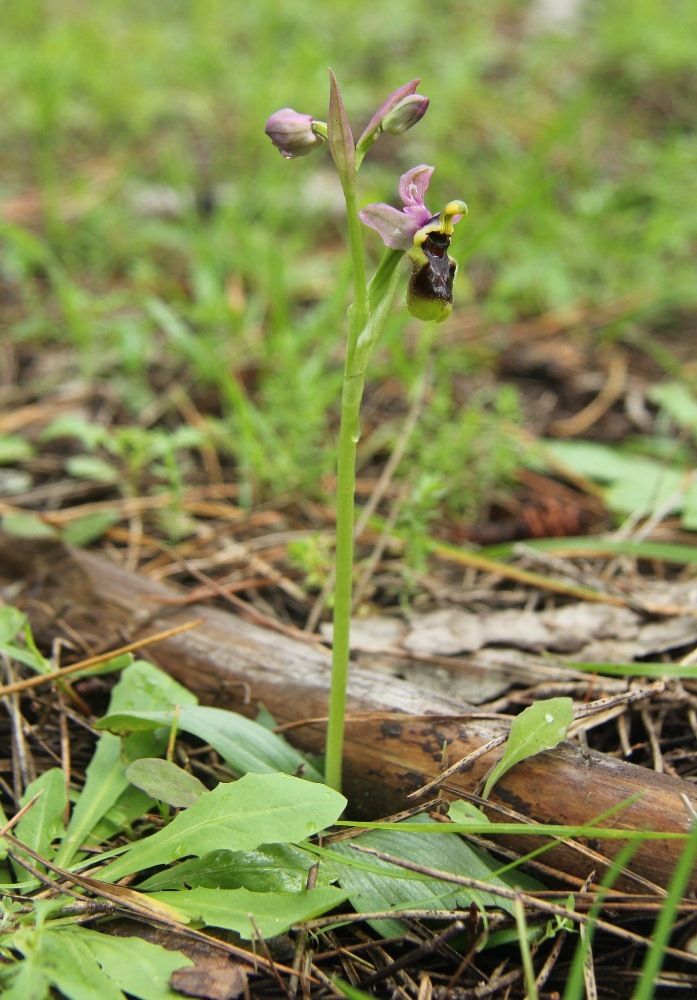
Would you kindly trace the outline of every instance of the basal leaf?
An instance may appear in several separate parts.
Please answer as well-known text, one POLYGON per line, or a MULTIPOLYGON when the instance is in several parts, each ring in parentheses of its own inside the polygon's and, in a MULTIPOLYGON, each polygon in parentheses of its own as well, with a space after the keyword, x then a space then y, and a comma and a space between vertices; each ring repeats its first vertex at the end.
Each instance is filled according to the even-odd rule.
POLYGON ((567 730, 573 719, 573 701, 565 696, 545 700, 531 705, 513 720, 507 742, 502 756, 489 773, 482 792, 482 797, 487 798, 495 783, 514 765, 540 752, 556 747, 566 736, 567 730))
MULTIPOLYGON (((380 859, 359 854, 346 843, 332 845, 331 854, 338 867, 340 885, 347 891, 350 902, 358 912, 419 908, 428 910, 466 908, 473 902, 481 909, 505 905, 506 901, 445 881, 413 873, 380 859)), ((455 874, 489 881, 501 885, 505 883, 491 875, 501 864, 485 853, 469 846, 462 838, 394 830, 372 830, 350 842, 376 848, 390 855, 455 874)), ((380 920, 371 924, 381 935, 390 936, 402 934, 405 927, 397 920, 380 920)))
POLYGON ((299 892, 251 892, 244 888, 228 890, 201 888, 186 890, 154 893, 154 899, 170 904, 206 925, 236 931, 244 938, 251 939, 260 934, 264 938, 281 934, 295 924, 326 912, 341 904, 346 898, 346 892, 331 886, 325 886, 299 892))
POLYGON ((55 988, 69 1000, 125 1000, 124 994, 114 982, 102 972, 100 967, 82 936, 74 932, 45 929, 38 936, 38 960, 41 970, 55 988))
POLYGON ((97 723, 98 728, 121 734, 161 727, 169 727, 176 721, 177 728, 196 736, 212 746, 236 773, 276 773, 280 771, 288 774, 299 775, 314 781, 321 781, 321 775, 307 762, 305 758, 281 737, 270 731, 263 725, 231 711, 203 706, 182 706, 175 719, 172 712, 143 711, 140 705, 138 711, 120 710, 111 713, 97 723))
POLYGON ((129 765, 126 771, 126 776, 131 783, 145 792, 154 799, 175 807, 186 807, 192 805, 206 789, 205 785, 197 778, 171 762, 160 758, 139 758, 129 765))
MULTIPOLYGON (((65 838, 56 856, 56 863, 66 867, 97 824, 129 788, 130 783, 126 775, 127 762, 142 757, 151 757, 163 751, 168 735, 164 732, 156 734, 148 733, 131 737, 123 743, 118 737, 106 732, 101 736, 86 773, 86 781, 72 814, 65 838)), ((125 669, 112 692, 110 707, 116 711, 126 711, 136 705, 154 709, 170 708, 178 704, 190 704, 196 697, 159 669, 145 661, 136 661, 125 669)))
MULTIPOLYGON (((180 952, 171 950, 137 937, 118 937, 82 928, 68 930, 71 935, 79 934, 80 940, 86 945, 106 976, 125 992, 141 1000, 176 1000, 182 996, 170 988, 169 983, 172 973, 179 969, 192 966, 193 962, 180 952)), ((62 930, 61 937, 66 933, 62 930)))
MULTIPOLYGON (((315 856, 299 847, 289 844, 265 844, 252 851, 239 851, 221 850, 212 852, 199 858, 193 858, 162 870, 139 885, 139 889, 151 892, 188 887, 201 887, 226 889, 245 888, 255 892, 268 892, 277 891, 296 892, 306 887, 309 868, 317 862, 315 856)), ((318 873, 318 883, 333 881, 333 868, 322 860, 318 873)))
POLYGON ((51 844, 64 835, 64 815, 67 804, 66 782, 65 775, 60 768, 51 768, 29 785, 20 801, 20 807, 24 805, 40 792, 39 798, 31 808, 19 821, 15 829, 15 834, 20 841, 50 860, 53 854, 51 844))
POLYGON ((251 850, 263 844, 301 841, 335 822, 345 807, 346 801, 343 796, 326 786, 281 774, 248 774, 237 781, 218 785, 214 790, 203 793, 194 805, 178 814, 165 828, 150 836, 133 844, 125 854, 108 865, 100 872, 100 879, 114 882, 126 875, 188 856, 202 856, 212 851, 223 849, 251 850))

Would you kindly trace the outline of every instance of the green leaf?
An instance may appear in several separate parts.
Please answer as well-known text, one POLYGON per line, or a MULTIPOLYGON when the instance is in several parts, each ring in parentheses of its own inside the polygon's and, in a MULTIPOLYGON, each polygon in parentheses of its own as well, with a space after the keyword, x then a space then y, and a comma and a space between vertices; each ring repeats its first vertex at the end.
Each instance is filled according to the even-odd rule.
POLYGON ((331 68, 329 72, 330 84, 330 90, 328 120, 328 141, 330 152, 343 183, 347 182, 352 183, 355 175, 355 144, 337 80, 331 68))
POLYGON ((41 434, 41 441, 48 442, 56 439, 69 437, 77 439, 87 450, 92 450, 107 440, 109 433, 106 428, 75 414, 65 414, 53 421, 41 434))
POLYGON ((218 785, 214 790, 203 793, 194 805, 178 814, 168 826, 149 837, 132 844, 126 854, 107 865, 99 875, 105 881, 115 881, 128 874, 192 855, 202 856, 212 851, 223 849, 251 850, 262 844, 294 842, 302 840, 332 824, 340 815, 346 804, 344 797, 328 787, 282 774, 248 774, 235 782, 218 785))
POLYGON ((65 542, 77 546, 87 545, 103 536, 106 531, 120 520, 120 515, 115 511, 104 511, 83 516, 69 522, 63 530, 62 535, 65 542))
POLYGON ((17 609, 9 605, 0 607, 0 647, 13 640, 24 626, 27 620, 25 614, 17 609))
POLYGON ((124 994, 113 981, 103 974, 90 949, 80 934, 63 931, 45 929, 40 934, 37 960, 42 971, 51 984, 70 1000, 125 1000, 124 994))
POLYGON ((555 747, 565 738, 569 726, 573 720, 573 701, 565 696, 537 702, 527 708, 513 720, 508 738, 502 756, 489 773, 481 796, 486 799, 494 785, 511 767, 536 754, 555 747))
MULTIPOLYGON (((104 973, 125 992, 142 1000, 176 1000, 182 996, 168 987, 170 978, 176 970, 193 965, 192 961, 180 952, 170 950, 137 937, 117 937, 82 928, 68 930, 71 935, 79 934, 80 940, 85 943, 104 973)), ((61 932, 62 938, 66 932, 61 932)))
MULTIPOLYGON (((188 887, 199 887, 229 889, 245 888, 255 892, 271 892, 276 891, 297 892, 306 887, 309 869, 317 862, 315 856, 297 846, 288 844, 266 844, 253 851, 240 851, 220 850, 211 852, 199 858, 193 858, 158 872, 139 885, 139 889, 151 892, 188 887)), ((327 883, 335 878, 335 873, 329 864, 322 862, 318 870, 318 883, 327 883)))
POLYGON ((112 712, 97 723, 97 727, 121 734, 134 731, 143 731, 159 727, 169 727, 176 722, 177 728, 196 736, 214 748, 236 773, 276 773, 280 771, 289 774, 300 775, 314 781, 321 781, 321 776, 303 756, 278 735, 269 731, 265 726, 231 711, 203 706, 181 707, 176 720, 172 712, 127 711, 112 712))
POLYGON ((126 776, 131 783, 147 793, 152 798, 174 807, 186 807, 192 805, 207 788, 198 778, 171 762, 160 758, 139 758, 129 765, 126 771, 126 776))
MULTIPOLYGON (((164 750, 168 734, 162 733, 135 735, 124 741, 108 732, 101 736, 86 772, 86 781, 71 818, 65 838, 56 856, 56 863, 66 867, 97 824, 129 788, 130 783, 126 775, 126 763, 140 757, 150 757, 164 750)), ((110 708, 119 711, 127 711, 135 705, 157 708, 170 707, 177 704, 188 704, 196 700, 194 696, 165 673, 146 661, 136 661, 124 670, 111 695, 110 708)), ((132 793, 141 794, 133 787, 132 793)))
POLYGON ((454 800, 449 804, 448 813, 449 819, 454 823, 465 825, 469 823, 490 823, 490 820, 484 811, 470 802, 465 800, 454 800))
POLYGON ((0 518, 0 528, 9 535, 24 539, 55 539, 59 537, 57 531, 38 516, 28 512, 18 512, 20 513, 7 514, 0 518))
POLYGON ((0 465, 12 464, 28 460, 32 457, 34 450, 29 442, 19 435, 0 435, 0 465))
POLYGON ((48 1000, 49 995, 50 983, 44 972, 36 955, 30 953, 23 959, 14 963, 0 971, 0 982, 3 986, 0 990, 3 1000, 48 1000))
POLYGON ((107 484, 112 484, 118 481, 120 474, 119 470, 111 463, 95 455, 78 455, 66 460, 66 471, 71 477, 107 484))
POLYGON ((584 476, 606 484, 604 498, 609 507, 618 514, 649 513, 673 499, 672 510, 681 511, 683 501, 681 493, 685 486, 685 470, 644 456, 624 453, 619 449, 593 442, 573 441, 545 441, 544 446, 545 451, 574 471, 584 476))
POLYGON ((64 772, 59 768, 50 768, 28 786, 20 801, 20 806, 24 806, 35 795, 40 792, 39 798, 31 808, 19 821, 15 830, 17 838, 22 842, 50 860, 53 854, 51 847, 52 843, 64 835, 64 815, 67 804, 66 780, 64 772))
MULTIPOLYGON (((347 891, 350 902, 358 912, 407 909, 415 908, 432 910, 468 907, 472 901, 481 909, 498 906, 504 908, 512 905, 509 901, 435 878, 414 873, 377 858, 362 855, 344 842, 332 846, 330 854, 339 867, 339 882, 347 891)), ((485 852, 472 847, 457 835, 446 837, 436 834, 392 830, 374 830, 359 836, 352 843, 373 847, 387 854, 454 874, 488 881, 492 884, 511 887, 510 875, 505 879, 492 875, 501 864, 485 852)), ((384 937, 403 934, 403 924, 397 920, 381 920, 370 923, 384 937)), ((414 822, 428 823, 428 817, 418 817, 414 822)))
POLYGON ((175 907, 206 925, 235 931, 248 941, 259 935, 265 938, 272 937, 282 933, 295 924, 327 912, 345 901, 347 894, 338 887, 326 886, 298 892, 251 892, 244 888, 228 890, 202 888, 154 893, 152 898, 175 907))
POLYGON ((697 399, 684 383, 673 381, 668 381, 650 388, 647 394, 649 400, 662 408, 679 425, 691 431, 693 436, 697 436, 697 399))

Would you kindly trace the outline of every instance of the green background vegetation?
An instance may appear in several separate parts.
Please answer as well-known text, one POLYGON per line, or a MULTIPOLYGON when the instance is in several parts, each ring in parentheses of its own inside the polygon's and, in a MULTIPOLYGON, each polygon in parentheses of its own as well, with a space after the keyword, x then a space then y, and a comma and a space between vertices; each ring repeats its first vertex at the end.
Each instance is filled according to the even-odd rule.
MULTIPOLYGON (((150 406, 159 410, 155 423, 172 430, 180 420, 170 395, 179 385, 211 419, 206 432, 235 461, 247 501, 300 487, 317 495, 321 478, 331 467, 349 273, 343 252, 340 191, 325 151, 291 163, 283 161, 262 133, 266 116, 284 105, 325 118, 328 64, 337 72, 352 121, 360 128, 389 91, 417 74, 433 103, 425 120, 403 138, 383 137, 360 174, 364 201, 395 200, 398 176, 418 161, 437 164, 430 200, 435 208, 451 197, 465 197, 471 212, 456 234, 458 311, 437 343, 433 392, 408 456, 420 472, 412 494, 426 511, 436 502, 471 515, 481 506, 483 489, 508 481, 520 458, 507 428, 519 418, 514 391, 489 383, 463 400, 457 377, 491 369, 508 324, 552 310, 624 304, 594 336, 650 344, 654 332, 681 323, 697 303, 694 269, 697 223, 692 194, 697 166, 695 119, 697 8, 691 0, 613 0, 585 3, 566 31, 535 20, 531 3, 497 0, 484 3, 353 0, 240 3, 207 0, 145 2, 26 0, 6 7, 0 79, 2 125, 0 198, 3 204, 2 315, 14 344, 46 352, 52 363, 28 362, 24 372, 44 394, 76 375, 107 381, 124 405, 123 423, 137 425, 150 406), (462 333, 473 325, 485 333, 472 344, 462 333)), ((373 366, 373 381, 395 378, 406 401, 423 365, 416 323, 400 313, 393 320, 373 366)), ((364 458, 388 442, 402 420, 387 415, 364 458)), ((180 477, 187 475, 186 441, 177 456, 180 477)), ((367 239, 377 260, 377 237, 367 239)))

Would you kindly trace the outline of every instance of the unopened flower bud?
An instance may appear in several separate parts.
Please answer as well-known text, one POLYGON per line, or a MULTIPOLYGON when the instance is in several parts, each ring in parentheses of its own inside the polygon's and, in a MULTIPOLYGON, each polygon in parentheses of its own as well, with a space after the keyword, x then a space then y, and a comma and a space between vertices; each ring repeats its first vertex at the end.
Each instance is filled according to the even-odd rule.
POLYGON ((301 114, 289 108, 285 108, 278 111, 269 117, 265 126, 266 133, 284 158, 291 158, 307 155, 323 142, 324 138, 315 130, 315 126, 321 126, 322 123, 315 122, 310 115, 301 114))
POLYGON ((401 134, 417 124, 427 111, 429 104, 429 98, 418 94, 412 94, 405 97, 393 108, 386 114, 382 122, 382 130, 393 135, 401 134))

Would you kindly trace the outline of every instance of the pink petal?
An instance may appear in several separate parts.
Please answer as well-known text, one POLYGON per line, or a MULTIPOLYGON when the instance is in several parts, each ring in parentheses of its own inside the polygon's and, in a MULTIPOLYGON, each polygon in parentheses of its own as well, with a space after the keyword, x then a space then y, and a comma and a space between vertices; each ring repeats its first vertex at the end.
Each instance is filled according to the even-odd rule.
POLYGON ((427 165, 422 164, 413 168, 401 176, 398 190, 405 207, 424 207, 424 197, 429 186, 431 178, 435 168, 427 165))
POLYGON ((384 203, 375 203, 367 206, 359 212, 359 217, 364 224, 376 230, 387 247, 398 250, 408 250, 412 245, 413 237, 416 231, 420 228, 420 224, 402 212, 391 206, 384 203))

